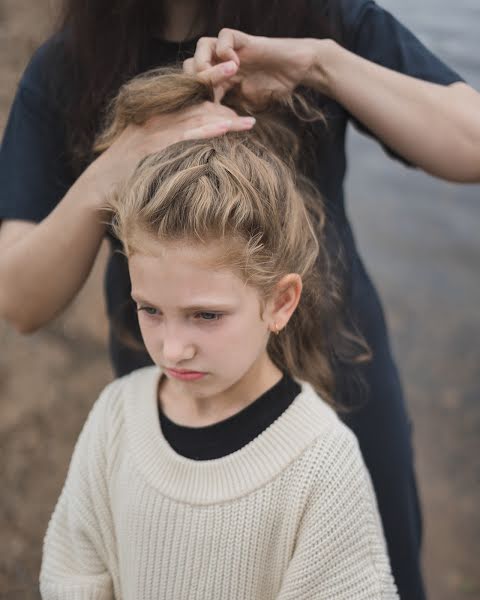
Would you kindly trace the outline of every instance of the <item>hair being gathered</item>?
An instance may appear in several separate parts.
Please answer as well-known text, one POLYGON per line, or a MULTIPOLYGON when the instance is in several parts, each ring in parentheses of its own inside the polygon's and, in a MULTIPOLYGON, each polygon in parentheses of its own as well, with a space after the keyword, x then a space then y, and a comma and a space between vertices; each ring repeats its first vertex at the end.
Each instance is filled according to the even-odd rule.
MULTIPOLYGON (((298 113, 299 97, 292 97, 256 116, 257 122, 252 130, 209 139, 181 141, 147 157, 140 163, 131 177, 109 202, 114 233, 122 243, 127 256, 142 248, 142 239, 153 238, 163 242, 205 243, 214 240, 225 242, 228 250, 222 257, 222 266, 230 267, 259 292, 262 301, 269 299, 280 279, 288 273, 299 273, 304 286, 299 304, 286 327, 278 336, 270 336, 268 350, 270 357, 280 369, 312 384, 319 394, 338 409, 346 409, 336 401, 335 363, 356 363, 368 359, 368 347, 355 331, 345 325, 343 285, 334 265, 338 257, 330 257, 325 239, 325 221, 321 198, 317 190, 302 174, 298 166, 299 149, 296 136, 288 123, 294 112, 298 113)), ((122 88, 111 109, 109 122, 97 140, 96 151, 105 150, 129 123, 142 124, 153 116, 174 111, 212 98, 212 90, 206 85, 177 71, 156 70, 133 80, 122 88)), ((241 114, 247 108, 233 95, 228 102, 241 114)), ((302 110, 309 110, 303 101, 302 110)))
MULTIPOLYGON (((52 67, 52 78, 56 84, 53 92, 62 100, 58 103, 64 115, 68 154, 74 172, 78 175, 91 161, 91 146, 108 103, 118 92, 121 85, 135 75, 148 68, 145 64, 152 66, 150 44, 152 38, 163 36, 167 4, 176 0, 60 0, 61 11, 56 29, 62 41, 59 48, 55 48, 55 54, 59 54, 52 67)), ((197 4, 205 25, 204 36, 216 36, 223 27, 235 28, 250 34, 274 37, 339 37, 337 19, 331 16, 333 0, 241 0, 203 0, 197 4)))

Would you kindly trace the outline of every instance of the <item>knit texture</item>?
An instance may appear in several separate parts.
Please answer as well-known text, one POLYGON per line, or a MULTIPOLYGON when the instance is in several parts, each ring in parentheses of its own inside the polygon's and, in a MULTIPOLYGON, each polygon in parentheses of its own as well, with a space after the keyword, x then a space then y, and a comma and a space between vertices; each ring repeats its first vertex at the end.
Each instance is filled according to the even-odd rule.
POLYGON ((147 367, 113 382, 103 392, 92 409, 77 442, 65 484, 49 524, 45 538, 40 583, 43 600, 314 600, 373 600, 398 598, 391 573, 374 493, 355 437, 307 383, 301 383, 302 391, 275 422, 242 449, 219 459, 197 461, 178 455, 165 441, 158 420, 157 389, 160 373, 158 367, 147 367))

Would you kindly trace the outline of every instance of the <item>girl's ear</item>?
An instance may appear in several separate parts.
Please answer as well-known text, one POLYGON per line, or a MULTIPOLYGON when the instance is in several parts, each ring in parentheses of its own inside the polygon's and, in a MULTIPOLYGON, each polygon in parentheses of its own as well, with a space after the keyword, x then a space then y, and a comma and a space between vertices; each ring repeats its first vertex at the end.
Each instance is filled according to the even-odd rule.
POLYGON ((302 280, 300 275, 295 273, 289 273, 280 280, 275 287, 272 297, 268 300, 265 311, 264 317, 268 324, 271 331, 277 333, 285 327, 296 308, 300 300, 302 289, 302 280))

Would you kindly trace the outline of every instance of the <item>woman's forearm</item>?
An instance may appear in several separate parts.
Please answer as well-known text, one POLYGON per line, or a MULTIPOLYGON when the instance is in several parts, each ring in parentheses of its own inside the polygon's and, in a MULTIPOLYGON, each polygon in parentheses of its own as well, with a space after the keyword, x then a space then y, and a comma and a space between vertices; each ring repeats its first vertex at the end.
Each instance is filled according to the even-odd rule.
POLYGON ((232 109, 212 102, 207 102, 170 113, 163 113, 147 119, 140 125, 131 122, 117 135, 83 173, 50 215, 37 225, 25 230, 11 242, 0 234, 0 318, 8 321, 18 330, 26 333, 37 329, 51 320, 72 300, 88 277, 103 237, 105 216, 102 210, 106 198, 133 172, 139 161, 149 154, 163 150, 168 145, 187 139, 202 139, 222 135, 229 131, 243 131, 252 127, 254 123, 251 118, 238 116, 232 109))
POLYGON ((102 213, 100 209, 100 201, 82 185, 76 183, 47 218, 24 233, 21 238, 3 246, 0 258, 0 318, 6 320, 22 333, 28 333, 34 331, 51 320, 73 299, 88 277, 103 237, 105 227, 102 223, 102 213))
POLYGON ((358 56, 330 40, 311 40, 314 61, 308 84, 333 98, 342 105, 367 128, 388 146, 409 161, 431 174, 448 180, 462 182, 480 182, 480 94, 465 84, 461 83, 445 86, 430 83, 395 72, 358 56))

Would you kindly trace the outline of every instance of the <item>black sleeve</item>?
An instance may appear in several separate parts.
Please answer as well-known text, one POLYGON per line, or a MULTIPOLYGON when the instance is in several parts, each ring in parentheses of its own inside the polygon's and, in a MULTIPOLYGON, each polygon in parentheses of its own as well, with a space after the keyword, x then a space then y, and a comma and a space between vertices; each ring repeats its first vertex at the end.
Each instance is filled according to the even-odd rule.
POLYGON ((9 116, 0 149, 0 219, 18 219, 39 222, 48 215, 61 199, 72 184, 74 179, 68 164, 65 141, 65 130, 60 110, 52 96, 53 86, 48 86, 46 62, 51 48, 48 43, 39 48, 32 58, 20 81, 9 116))
MULTIPOLYGON (((456 82, 463 81, 462 77, 446 65, 423 45, 416 37, 393 16, 371 0, 334 0, 336 8, 335 14, 337 26, 340 30, 340 37, 343 44, 347 49, 364 58, 383 66, 407 75, 430 82, 445 85, 449 85, 456 82)), ((351 116, 351 120, 358 129, 370 136, 375 137, 363 124, 351 116)), ((407 164, 405 160, 389 148, 382 144, 387 153, 407 164)))

